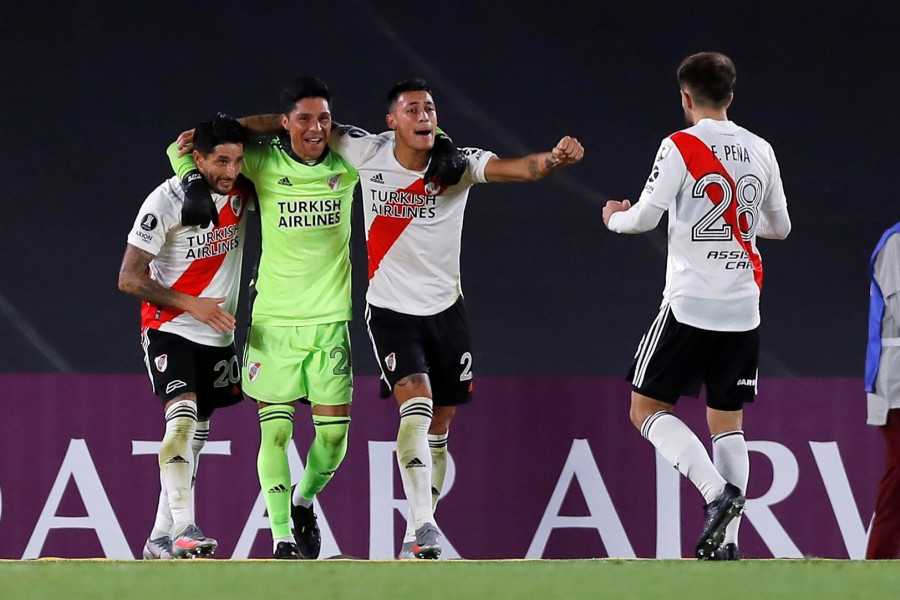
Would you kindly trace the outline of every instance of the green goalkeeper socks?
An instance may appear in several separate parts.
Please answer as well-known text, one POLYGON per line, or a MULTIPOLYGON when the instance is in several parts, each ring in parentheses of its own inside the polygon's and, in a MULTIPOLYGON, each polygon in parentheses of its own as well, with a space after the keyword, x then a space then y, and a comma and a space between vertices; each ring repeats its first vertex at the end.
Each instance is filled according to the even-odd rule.
POLYGON ((298 490, 303 498, 312 499, 325 487, 344 458, 347 450, 347 439, 350 420, 350 416, 335 416, 313 415, 313 421, 315 428, 315 437, 308 452, 307 461, 303 477, 298 486, 298 490))
POLYGON ((290 404, 283 405, 270 405, 259 409, 261 439, 257 462, 258 475, 267 509, 273 538, 290 537, 290 496, 291 478, 286 449, 293 433, 294 406, 290 404))

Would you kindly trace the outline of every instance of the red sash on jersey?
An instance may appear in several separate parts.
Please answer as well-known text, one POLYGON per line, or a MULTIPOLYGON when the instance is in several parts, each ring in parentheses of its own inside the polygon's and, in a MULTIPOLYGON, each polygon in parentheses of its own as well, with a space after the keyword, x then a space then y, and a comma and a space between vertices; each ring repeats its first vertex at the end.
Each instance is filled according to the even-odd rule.
MULTIPOLYGON (((391 217, 378 215, 373 220, 368 232, 367 247, 369 260, 368 265, 368 277, 370 281, 378 269, 384 257, 400 236, 408 225, 412 222, 413 218, 391 217)), ((426 195, 424 179, 418 179, 406 188, 397 192, 406 192, 419 195, 426 195)), ((448 186, 442 184, 435 195, 440 195, 448 186)))
MULTIPOLYGON (((761 258, 754 250, 751 243, 743 240, 737 217, 736 185, 729 173, 707 145, 701 140, 695 136, 684 132, 676 132, 670 136, 682 155, 689 173, 697 180, 710 173, 716 173, 724 177, 731 187, 733 201, 723 215, 724 220, 731 228, 733 236, 747 254, 753 267, 754 279, 761 291, 763 274, 761 258)), ((723 200, 724 194, 720 187, 713 185, 706 187, 705 193, 715 206, 723 200)))
MULTIPOLYGON (((195 259, 174 283, 171 289, 197 297, 207 288, 229 253, 225 252, 214 256, 195 259)), ((218 229, 239 223, 254 195, 253 188, 245 184, 241 185, 245 180, 239 179, 228 196, 227 200, 219 213, 219 226, 212 229, 218 229), (232 209, 232 199, 236 196, 242 196, 238 214, 232 209)), ((174 319, 186 311, 142 302, 142 326, 158 329, 160 325, 174 319)))

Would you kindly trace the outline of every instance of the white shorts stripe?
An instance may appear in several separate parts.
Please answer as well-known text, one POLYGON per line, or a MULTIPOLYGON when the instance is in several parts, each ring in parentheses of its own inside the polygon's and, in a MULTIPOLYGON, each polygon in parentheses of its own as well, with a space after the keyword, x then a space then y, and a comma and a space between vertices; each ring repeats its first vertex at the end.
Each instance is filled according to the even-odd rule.
POLYGON ((147 371, 148 376, 150 379, 153 393, 156 394, 156 390, 151 365, 151 359, 149 355, 149 345, 150 343, 148 333, 148 328, 143 328, 141 334, 141 344, 144 355, 144 361, 147 371))
POLYGON ((371 318, 371 311, 370 306, 367 302, 364 313, 364 317, 366 322, 368 336, 372 344, 373 350, 381 375, 381 380, 388 384, 388 380, 385 374, 380 355, 373 336, 370 324, 371 318))
POLYGON ((664 330, 669 315, 671 311, 670 306, 667 304, 663 306, 640 343, 636 357, 636 366, 633 381, 633 385, 637 387, 642 387, 647 367, 652 356, 656 349, 661 335, 664 330))

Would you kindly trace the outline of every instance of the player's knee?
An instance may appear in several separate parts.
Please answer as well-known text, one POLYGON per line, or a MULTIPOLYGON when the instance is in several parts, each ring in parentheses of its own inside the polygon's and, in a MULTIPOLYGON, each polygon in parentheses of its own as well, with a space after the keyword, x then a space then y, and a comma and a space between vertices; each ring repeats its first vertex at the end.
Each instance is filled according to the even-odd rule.
POLYGON ((190 443, 197 425, 197 408, 195 402, 184 399, 175 399, 167 404, 165 413, 166 427, 162 443, 164 447, 168 445, 186 446, 190 443))
POLYGON ((643 424, 648 416, 647 411, 641 410, 641 408, 632 403, 629 414, 632 423, 636 429, 641 430, 643 424))
POLYGON ((292 436, 293 431, 292 423, 288 421, 284 421, 275 424, 271 427, 264 428, 262 436, 263 441, 280 449, 286 449, 288 443, 292 436))
POLYGON ((316 441, 320 446, 326 459, 330 462, 340 462, 346 453, 349 428, 349 418, 346 422, 334 423, 316 423, 316 441))
POLYGON ((263 444, 269 445, 281 449, 286 449, 288 443, 292 437, 293 431, 293 422, 286 419, 280 419, 264 424, 261 428, 261 439, 263 444))
POLYGON ((261 431, 261 444, 275 447, 282 450, 286 450, 287 446, 293 435, 293 418, 295 410, 292 405, 269 405, 260 409, 258 413, 261 431))

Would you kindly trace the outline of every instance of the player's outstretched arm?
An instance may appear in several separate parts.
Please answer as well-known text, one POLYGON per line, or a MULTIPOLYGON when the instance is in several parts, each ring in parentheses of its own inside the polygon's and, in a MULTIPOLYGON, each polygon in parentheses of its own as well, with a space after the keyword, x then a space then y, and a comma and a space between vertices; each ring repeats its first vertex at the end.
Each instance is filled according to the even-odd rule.
POLYGON ((488 181, 532 181, 541 179, 565 166, 579 162, 584 157, 584 148, 575 137, 564 136, 551 151, 532 154, 521 158, 511 159, 492 158, 485 167, 485 176, 488 181))
POLYGON ((219 333, 234 331, 236 322, 234 317, 219 306, 227 298, 200 298, 164 287, 149 277, 149 266, 154 256, 148 252, 128 243, 119 272, 118 286, 121 291, 136 296, 149 303, 154 305, 186 311, 197 320, 206 324, 219 333))

